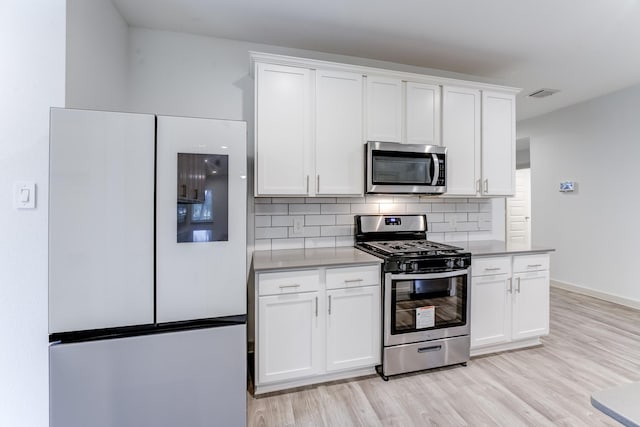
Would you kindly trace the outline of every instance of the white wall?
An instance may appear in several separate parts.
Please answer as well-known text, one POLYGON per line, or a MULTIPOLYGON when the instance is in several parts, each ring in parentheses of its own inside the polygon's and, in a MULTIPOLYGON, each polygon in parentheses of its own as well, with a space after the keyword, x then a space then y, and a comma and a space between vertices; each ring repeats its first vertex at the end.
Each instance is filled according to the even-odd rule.
POLYGON ((640 181, 638 162, 640 158, 640 85, 536 118, 518 123, 518 136, 530 137, 532 192, 532 239, 534 244, 555 248, 556 252, 552 254, 552 279, 640 302, 640 290, 636 260, 640 239, 640 223, 635 216, 640 209, 637 186, 640 181), (571 179, 579 184, 575 193, 559 193, 559 182, 571 179))
POLYGON ((0 352, 0 426, 48 426, 48 353, 47 296, 47 219, 49 106, 64 106, 65 76, 65 0, 13 0, 0 3, 0 117, 0 228, 2 235, 0 239, 0 336, 2 340, 0 352), (36 209, 20 211, 13 208, 12 199, 13 182, 19 180, 36 181, 38 198, 36 209))
POLYGON ((110 0, 67 0, 67 14, 66 103, 67 108, 73 108, 122 111, 126 109, 128 89, 128 49, 129 45, 128 26, 110 0))

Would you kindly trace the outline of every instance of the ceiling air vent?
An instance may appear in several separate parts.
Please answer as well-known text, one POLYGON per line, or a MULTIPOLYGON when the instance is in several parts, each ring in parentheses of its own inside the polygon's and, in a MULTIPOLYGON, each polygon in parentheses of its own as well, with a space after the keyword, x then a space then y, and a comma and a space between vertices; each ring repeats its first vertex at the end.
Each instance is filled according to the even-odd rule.
POLYGON ((560 91, 556 89, 554 89, 543 88, 533 92, 528 95, 530 97, 538 98, 542 98, 550 96, 560 91))

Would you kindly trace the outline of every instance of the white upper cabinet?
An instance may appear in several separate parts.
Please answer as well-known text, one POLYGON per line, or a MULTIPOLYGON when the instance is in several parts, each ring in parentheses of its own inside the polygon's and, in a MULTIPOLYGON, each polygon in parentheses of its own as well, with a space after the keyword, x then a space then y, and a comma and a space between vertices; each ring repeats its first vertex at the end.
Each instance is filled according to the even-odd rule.
POLYGON ((443 91, 442 114, 442 145, 447 147, 447 195, 476 195, 479 188, 480 170, 480 139, 481 135, 480 128, 481 124, 480 113, 480 91, 473 89, 444 86, 443 91))
POLYGON ((410 144, 425 144, 440 145, 440 87, 435 85, 411 82, 406 82, 405 87, 405 131, 403 141, 410 144))
POLYGON ((336 72, 317 70, 316 74, 315 145, 315 195, 360 195, 364 189, 363 113, 363 79, 362 74, 343 72, 336 72))
POLYGON ((257 195, 308 195, 312 171, 311 164, 312 143, 311 102, 311 71, 303 68, 258 63, 256 71, 256 147, 255 160, 256 164, 255 187, 257 195))
POLYGON ((373 76, 367 76, 367 141, 402 142, 402 81, 398 79, 388 78, 373 76))
POLYGON ((515 96, 511 94, 483 91, 482 97, 482 194, 489 196, 514 195, 515 189, 515 96))

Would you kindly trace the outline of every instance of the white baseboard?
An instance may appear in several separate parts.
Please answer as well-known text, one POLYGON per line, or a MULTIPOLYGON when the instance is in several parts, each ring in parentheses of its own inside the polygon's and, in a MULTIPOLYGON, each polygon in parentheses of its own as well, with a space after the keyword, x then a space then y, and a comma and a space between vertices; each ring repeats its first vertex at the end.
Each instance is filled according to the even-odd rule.
POLYGON ((606 301, 636 309, 640 309, 640 301, 605 292, 600 291, 569 283, 556 280, 551 280, 550 282, 551 286, 561 289, 597 298, 606 301))

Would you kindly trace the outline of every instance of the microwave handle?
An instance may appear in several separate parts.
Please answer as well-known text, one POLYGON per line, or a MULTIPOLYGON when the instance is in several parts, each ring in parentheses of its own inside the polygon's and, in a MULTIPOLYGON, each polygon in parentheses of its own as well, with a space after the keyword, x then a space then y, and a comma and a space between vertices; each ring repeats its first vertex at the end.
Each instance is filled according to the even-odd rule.
POLYGON ((439 165, 439 161, 438 156, 436 153, 432 153, 433 165, 434 170, 433 177, 431 184, 431 185, 436 186, 438 181, 439 175, 439 169, 440 171, 439 165))

